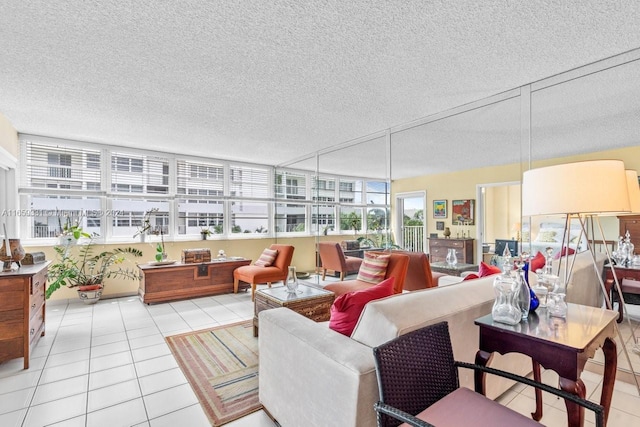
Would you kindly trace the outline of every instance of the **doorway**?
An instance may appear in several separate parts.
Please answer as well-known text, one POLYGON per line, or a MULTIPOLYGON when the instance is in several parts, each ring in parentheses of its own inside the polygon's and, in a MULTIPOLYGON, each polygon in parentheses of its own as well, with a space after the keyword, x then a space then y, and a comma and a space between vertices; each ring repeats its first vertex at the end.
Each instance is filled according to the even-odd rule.
POLYGON ((426 191, 418 191, 420 192, 402 193, 396 194, 396 230, 399 230, 396 236, 397 244, 405 250, 417 252, 426 252, 426 203, 426 191))

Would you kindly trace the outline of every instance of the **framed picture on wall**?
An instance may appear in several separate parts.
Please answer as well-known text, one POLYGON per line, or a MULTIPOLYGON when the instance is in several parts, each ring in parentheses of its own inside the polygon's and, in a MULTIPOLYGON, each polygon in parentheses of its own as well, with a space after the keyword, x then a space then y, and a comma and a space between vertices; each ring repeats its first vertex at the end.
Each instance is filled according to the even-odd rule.
POLYGON ((474 225, 475 207, 475 199, 464 199, 462 200, 452 200, 452 225, 474 225))
POLYGON ((433 203, 433 217, 436 218, 447 218, 448 213, 447 212, 447 200, 434 200, 433 203))
MULTIPOLYGON (((441 231, 443 231, 445 227, 444 224, 445 224, 444 221, 436 221, 436 230, 441 231)), ((437 233, 436 236, 434 237, 437 237, 437 233)))

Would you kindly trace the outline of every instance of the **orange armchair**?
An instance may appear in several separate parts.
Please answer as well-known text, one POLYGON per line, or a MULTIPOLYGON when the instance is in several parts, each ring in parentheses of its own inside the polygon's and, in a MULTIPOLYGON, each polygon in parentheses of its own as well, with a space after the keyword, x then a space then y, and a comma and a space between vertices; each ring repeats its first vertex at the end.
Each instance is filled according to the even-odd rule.
POLYGON ((257 285, 259 283, 266 283, 270 287, 272 282, 283 281, 287 278, 288 268, 291 263, 294 250, 294 247, 289 245, 271 244, 270 249, 278 251, 275 260, 271 266, 266 267, 251 265, 239 267, 234 270, 234 293, 238 293, 239 283, 240 281, 251 284, 251 296, 253 302, 257 285))
POLYGON ((344 280, 345 276, 351 273, 357 273, 363 260, 357 257, 345 256, 342 248, 340 244, 335 242, 320 242, 318 246, 322 267, 322 280, 325 280, 327 269, 340 273, 340 280, 344 280))
MULTIPOLYGON (((385 280, 390 277, 395 277, 394 284, 394 294, 402 293, 409 263, 409 256, 405 254, 391 252, 388 265, 385 276, 385 280)), ((336 298, 343 294, 368 288, 369 287, 374 286, 374 284, 360 280, 354 279, 328 284, 324 286, 324 289, 335 293, 336 298)))
POLYGON ((410 257, 408 269, 404 285, 404 290, 411 291, 429 288, 438 286, 438 282, 439 278, 445 275, 444 273, 434 272, 431 269, 428 257, 424 252, 412 252, 408 251, 394 250, 393 253, 407 254, 410 257))

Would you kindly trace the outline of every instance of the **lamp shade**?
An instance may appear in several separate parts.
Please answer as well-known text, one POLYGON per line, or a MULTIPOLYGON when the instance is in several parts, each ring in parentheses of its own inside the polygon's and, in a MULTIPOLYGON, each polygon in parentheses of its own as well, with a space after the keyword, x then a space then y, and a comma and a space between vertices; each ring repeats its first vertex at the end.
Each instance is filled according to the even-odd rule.
POLYGON ((640 214, 640 185, 638 179, 637 171, 633 170, 626 170, 627 182, 627 186, 630 204, 630 214, 640 214))
POLYGON ((630 203, 627 185, 627 175, 624 167, 624 163, 620 160, 594 160, 556 165, 534 169, 524 172, 522 186, 522 216, 569 214, 630 213, 630 203))

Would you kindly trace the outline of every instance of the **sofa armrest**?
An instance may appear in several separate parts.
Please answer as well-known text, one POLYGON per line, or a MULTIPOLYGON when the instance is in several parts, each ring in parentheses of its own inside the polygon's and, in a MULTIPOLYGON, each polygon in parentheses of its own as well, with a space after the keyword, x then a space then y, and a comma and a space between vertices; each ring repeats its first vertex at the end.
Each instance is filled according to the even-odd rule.
POLYGON ((283 427, 306 426, 337 426, 376 425, 376 417, 373 405, 379 399, 373 353, 371 348, 329 329, 326 323, 317 323, 285 307, 259 312, 259 398, 264 407, 283 427))

